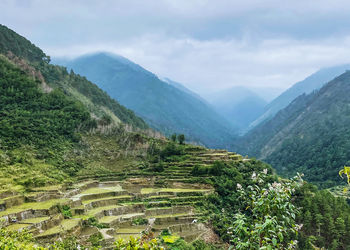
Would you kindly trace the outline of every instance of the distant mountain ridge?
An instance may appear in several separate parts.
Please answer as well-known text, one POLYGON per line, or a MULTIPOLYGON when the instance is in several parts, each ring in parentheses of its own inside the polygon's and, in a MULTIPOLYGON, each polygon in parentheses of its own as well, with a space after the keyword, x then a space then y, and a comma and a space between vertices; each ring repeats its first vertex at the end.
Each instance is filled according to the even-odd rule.
POLYGON ((265 100, 252 91, 242 86, 237 86, 239 87, 234 87, 217 92, 211 94, 207 96, 207 99, 210 104, 214 106, 215 110, 219 113, 234 125, 240 128, 241 132, 244 132, 252 121, 253 121, 262 114, 267 103, 265 100))
POLYGON ((169 82, 165 82, 161 80, 154 74, 125 58, 107 53, 96 53, 83 56, 65 63, 65 66, 86 77, 90 80, 96 83, 111 96, 127 107, 133 110, 154 128, 168 135, 172 133, 183 133, 191 141, 199 142, 210 147, 216 147, 227 148, 232 141, 236 134, 230 123, 218 114, 206 103, 192 94, 184 91, 177 87, 172 86, 169 82))
POLYGON ((282 174, 290 176, 296 174, 296 172, 305 173, 305 179, 326 187, 339 183, 340 179, 337 173, 344 165, 350 165, 350 100, 349 96, 350 90, 350 72, 348 71, 325 85, 319 90, 315 91, 308 95, 304 94, 295 99, 291 104, 277 113, 275 117, 270 120, 264 122, 253 129, 246 135, 237 142, 236 150, 241 153, 262 159, 269 163, 282 174))
POLYGON ((187 88, 182 84, 178 82, 177 82, 165 77, 166 78, 159 78, 163 81, 167 83, 172 86, 173 86, 182 91, 200 100, 205 103, 209 104, 206 100, 196 93, 191 90, 190 90, 187 88))
POLYGON ((280 95, 267 105, 263 114, 250 124, 250 129, 254 127, 263 122, 273 118, 276 113, 287 106, 296 98, 300 95, 304 94, 308 94, 315 90, 319 89, 325 84, 346 71, 346 70, 350 69, 350 64, 345 64, 332 67, 321 69, 316 72, 303 80, 295 84, 280 95))

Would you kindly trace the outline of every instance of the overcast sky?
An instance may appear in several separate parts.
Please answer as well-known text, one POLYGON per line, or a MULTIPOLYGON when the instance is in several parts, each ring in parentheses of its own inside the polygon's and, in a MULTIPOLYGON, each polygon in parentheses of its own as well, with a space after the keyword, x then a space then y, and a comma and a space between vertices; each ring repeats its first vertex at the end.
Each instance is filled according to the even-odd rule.
POLYGON ((126 57, 156 74, 178 81, 201 94, 238 85, 250 87, 267 87, 285 89, 320 68, 350 62, 350 1, 344 0, 181 0, 0 0, 1 13, 0 22, 29 39, 51 56, 66 56, 73 57, 96 51, 109 51, 126 57))

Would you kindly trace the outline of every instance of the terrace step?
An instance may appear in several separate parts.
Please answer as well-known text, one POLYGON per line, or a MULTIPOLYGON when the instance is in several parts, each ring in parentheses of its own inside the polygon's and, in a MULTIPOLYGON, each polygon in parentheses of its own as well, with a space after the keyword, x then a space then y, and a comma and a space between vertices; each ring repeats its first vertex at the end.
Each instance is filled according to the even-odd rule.
POLYGON ((171 198, 176 197, 175 195, 153 195, 155 196, 150 196, 144 199, 144 201, 156 201, 167 200, 171 198))
POLYGON ((113 227, 117 225, 122 222, 129 221, 130 221, 137 218, 141 218, 145 216, 145 214, 143 213, 132 213, 128 214, 124 214, 115 216, 105 216, 99 219, 99 222, 104 225, 109 227, 113 227))
POLYGON ((123 235, 127 234, 130 235, 134 235, 138 236, 139 235, 144 231, 146 230, 147 226, 145 225, 141 226, 134 226, 122 228, 117 229, 115 234, 118 235, 123 235))
POLYGON ((142 202, 137 204, 123 204, 107 206, 96 208, 93 209, 81 214, 76 216, 76 217, 84 219, 87 219, 91 217, 96 217, 97 219, 101 218, 105 216, 110 216, 114 215, 115 216, 130 213, 137 213, 142 212, 146 209, 145 208, 142 202))
POLYGON ((145 205, 147 208, 154 208, 165 207, 169 207, 173 204, 169 201, 165 200, 161 201, 156 201, 146 202, 145 205))
POLYGON ((60 224, 47 230, 42 233, 41 233, 34 237, 38 240, 45 241, 49 241, 53 239, 51 238, 57 238, 63 235, 68 233, 72 233, 80 229, 81 224, 81 220, 79 219, 74 218, 72 219, 68 219, 62 220, 60 224))
POLYGON ((57 205, 69 204, 72 202, 68 199, 55 199, 42 202, 36 202, 24 203, 20 205, 16 206, 10 208, 0 212, 0 218, 5 219, 5 227, 13 222, 19 222, 27 219, 45 216, 49 216, 53 214, 57 214, 58 210, 57 205))
POLYGON ((121 196, 116 196, 100 198, 92 200, 83 201, 84 208, 88 210, 91 209, 105 206, 112 205, 116 205, 119 203, 132 200, 133 198, 133 196, 129 195, 119 195, 121 196))
POLYGON ((156 208, 146 209, 145 214, 148 217, 152 217, 152 216, 156 217, 160 215, 178 214, 187 213, 193 213, 193 207, 185 206, 176 206, 172 207, 156 208))
POLYGON ((17 206, 23 204, 25 200, 25 197, 21 195, 17 195, 13 196, 8 196, 4 198, 0 199, 0 211, 3 211, 14 206, 17 206))

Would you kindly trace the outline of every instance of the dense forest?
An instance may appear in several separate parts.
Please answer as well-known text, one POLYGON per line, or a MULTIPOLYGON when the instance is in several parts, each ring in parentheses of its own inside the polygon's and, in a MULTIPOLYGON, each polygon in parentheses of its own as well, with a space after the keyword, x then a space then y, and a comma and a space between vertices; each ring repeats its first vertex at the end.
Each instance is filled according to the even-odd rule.
POLYGON ((329 187, 340 183, 341 180, 337 173, 344 165, 348 165, 350 157, 349 151, 350 145, 350 131, 348 126, 350 119, 349 99, 347 94, 350 89, 350 73, 346 72, 324 86, 323 88, 308 95, 303 95, 294 100, 289 106, 279 112, 272 120, 260 125, 251 131, 239 141, 237 147, 239 152, 260 158, 271 164, 281 175, 291 176, 296 174, 297 172, 305 174, 305 179, 324 187, 329 187))

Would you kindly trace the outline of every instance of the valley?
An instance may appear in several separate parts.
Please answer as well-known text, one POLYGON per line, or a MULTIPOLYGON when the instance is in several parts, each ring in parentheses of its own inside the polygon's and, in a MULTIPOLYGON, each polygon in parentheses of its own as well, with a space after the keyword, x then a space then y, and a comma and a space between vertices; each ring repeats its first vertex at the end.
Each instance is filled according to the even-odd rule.
POLYGON ((209 102, 179 83, 166 78, 162 79, 138 65, 123 57, 103 52, 86 55, 69 61, 61 61, 62 66, 51 64, 50 57, 28 40, 5 26, 0 26, 0 249, 50 250, 77 249, 172 249, 176 250, 253 249, 347 249, 350 244, 350 210, 348 192, 337 172, 349 163, 349 138, 350 106, 348 95, 350 88, 350 72, 342 73, 347 65, 319 71, 302 82, 298 83, 268 104, 257 94, 243 88, 226 89, 209 102), (262 117, 262 122, 248 127, 262 117))

